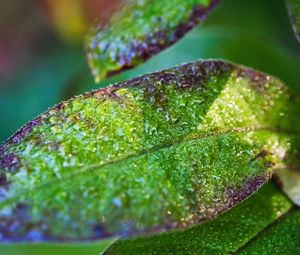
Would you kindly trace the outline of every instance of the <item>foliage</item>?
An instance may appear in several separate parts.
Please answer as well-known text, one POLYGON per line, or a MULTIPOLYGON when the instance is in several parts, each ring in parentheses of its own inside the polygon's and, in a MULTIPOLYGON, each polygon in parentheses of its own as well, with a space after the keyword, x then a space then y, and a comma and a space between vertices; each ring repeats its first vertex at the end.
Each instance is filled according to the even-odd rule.
MULTIPOLYGON (((24 126, 0 147, 1 194, 0 217, 2 241, 79 241, 100 239, 105 241, 87 244, 84 251, 93 250, 97 244, 107 254, 224 254, 278 254, 283 251, 287 254, 299 253, 298 242, 299 211, 295 206, 299 201, 299 122, 297 115, 300 104, 298 94, 276 78, 246 67, 223 61, 207 60, 187 64, 146 75, 60 103, 24 126), (146 236, 117 241, 111 247, 112 237, 126 237, 145 233, 146 236), (274 171, 277 185, 266 184, 274 171), (161 234, 170 228, 182 229, 161 234), (241 202, 262 187, 257 194, 241 202), (279 187, 292 199, 285 197, 279 187)), ((187 1, 172 12, 159 12, 172 7, 169 2, 158 1, 154 4, 134 1, 109 23, 88 36, 90 65, 97 80, 117 71, 138 65, 173 43, 202 19, 217 1, 187 1), (144 51, 135 51, 132 45, 144 44, 144 51), (128 22, 142 14, 141 22, 128 22), (177 19, 160 27, 161 20, 169 21, 177 19), (107 45, 104 50, 98 45, 107 45)), ((299 61, 291 52, 268 38, 258 33, 225 27, 221 29, 209 26, 197 29, 169 50, 152 58, 148 63, 104 82, 126 79, 150 71, 180 63, 184 60, 217 56, 244 63, 278 76, 297 90, 299 61)), ((0 247, 4 252, 17 253, 20 248, 28 253, 72 249, 71 247, 44 243, 40 245, 7 245, 0 247)), ((297 24, 296 1, 290 1, 289 9, 293 20, 297 24)), ((75 89, 67 88, 65 94, 72 93, 89 79, 78 80, 75 89)), ((207 22, 212 25, 218 20, 218 11, 207 22)), ((223 15, 226 24, 233 16, 226 16, 225 4, 223 15)), ((236 13, 237 1, 227 13, 236 13)))
POLYGON ((212 8, 218 3, 218 0, 195 0, 183 1, 179 0, 171 1, 153 1, 147 0, 145 1, 130 1, 128 4, 116 17, 112 18, 110 23, 104 27, 100 25, 87 39, 88 57, 89 64, 96 81, 100 81, 109 74, 136 66, 174 43, 179 39, 187 32, 204 19, 212 8))

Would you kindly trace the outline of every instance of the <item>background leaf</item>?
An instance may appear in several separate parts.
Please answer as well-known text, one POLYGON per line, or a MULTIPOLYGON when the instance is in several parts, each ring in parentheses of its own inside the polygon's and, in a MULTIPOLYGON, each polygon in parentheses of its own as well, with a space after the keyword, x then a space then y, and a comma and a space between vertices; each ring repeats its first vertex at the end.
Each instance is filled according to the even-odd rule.
POLYGON ((0 255, 36 255, 54 255, 52 254, 61 255, 71 254, 74 255, 98 255, 103 253, 106 249, 113 241, 109 239, 107 240, 92 242, 88 242, 77 244, 79 243, 65 243, 61 244, 57 243, 39 243, 27 244, 23 243, 13 244, 0 244, 0 255))
POLYGON ((293 27, 295 34, 298 40, 300 41, 300 1, 298 0, 286 0, 290 17, 293 27))
POLYGON ((300 225, 300 209, 293 209, 283 216, 280 220, 273 223, 268 228, 263 231, 237 253, 238 254, 294 254, 300 254, 300 249, 299 245, 300 239, 299 229, 300 225))
POLYGON ((104 26, 99 25, 87 39, 88 61, 97 83, 109 74, 136 66, 174 43, 198 23, 203 21, 211 10, 218 2, 218 0, 194 0, 186 1, 176 0, 171 2, 160 0, 148 1, 128 1, 128 5, 117 15, 111 19, 109 25, 104 26))

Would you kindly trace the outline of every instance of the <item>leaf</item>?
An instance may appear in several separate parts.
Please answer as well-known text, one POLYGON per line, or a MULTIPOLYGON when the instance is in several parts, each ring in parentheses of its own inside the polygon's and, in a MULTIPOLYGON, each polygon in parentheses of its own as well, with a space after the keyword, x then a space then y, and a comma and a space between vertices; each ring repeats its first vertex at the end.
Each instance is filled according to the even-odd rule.
POLYGON ((299 247, 300 239, 300 235, 299 231, 300 223, 300 210, 297 209, 292 210, 283 217, 257 236, 254 240, 244 247, 238 254, 279 254, 300 254, 300 245, 299 247))
POLYGON ((191 63, 140 77, 127 82, 89 93, 61 103, 27 124, 2 145, 0 149, 1 191, 0 220, 2 228, 2 241, 60 241, 101 239, 114 236, 126 236, 144 233, 165 231, 174 228, 184 228, 214 217, 248 197, 269 179, 272 169, 290 163, 297 152, 298 144, 294 142, 297 137, 299 98, 286 88, 278 79, 242 66, 215 60, 191 63))
POLYGON ((286 0, 287 5, 288 9, 288 10, 293 27, 295 33, 298 40, 299 42, 300 40, 300 1, 298 0, 286 0))
MULTIPOLYGON (((231 254, 247 243, 281 216, 288 212, 292 207, 290 201, 282 194, 278 190, 272 183, 268 183, 254 195, 234 208, 215 219, 189 229, 185 231, 176 231, 169 233, 158 235, 120 240, 110 246, 104 254, 109 255, 119 254, 126 255, 136 254, 143 255, 158 254, 162 255, 169 254, 182 254, 186 255, 195 254, 231 254)), ((268 253, 258 253, 261 254, 270 254, 268 253)))
POLYGON ((64 255, 68 254, 77 255, 89 255, 102 254, 112 242, 111 238, 103 241, 99 241, 79 243, 40 243, 24 243, 0 244, 0 255, 54 255, 52 254, 59 255, 64 255))
POLYGON ((116 17, 113 17, 108 25, 97 27, 87 38, 88 61, 95 79, 98 82, 110 74, 136 66, 174 43, 197 24, 203 21, 208 14, 219 1, 217 0, 194 0, 184 1, 180 0, 172 1, 166 1, 158 0, 152 1, 148 0, 144 1, 133 0, 128 2, 128 6, 121 11, 116 17))

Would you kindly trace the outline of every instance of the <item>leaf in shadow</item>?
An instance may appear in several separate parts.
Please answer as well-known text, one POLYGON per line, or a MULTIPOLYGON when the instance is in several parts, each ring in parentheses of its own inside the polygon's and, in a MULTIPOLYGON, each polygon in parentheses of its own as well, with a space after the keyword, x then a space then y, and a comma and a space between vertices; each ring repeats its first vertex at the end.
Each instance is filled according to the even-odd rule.
POLYGON ((129 2, 127 6, 114 17, 113 17, 108 25, 103 26, 99 26, 88 36, 86 44, 88 52, 87 55, 89 64, 96 81, 99 81, 111 74, 136 66, 176 42, 197 24, 205 19, 208 14, 219 1, 217 0, 203 0, 181 1, 183 0, 167 1, 158 0, 152 1, 138 1, 134 0, 129 2))
POLYGON ((70 242, 70 243, 29 243, 31 244, 22 243, 0 244, 0 255, 36 255, 34 254, 43 255, 64 255, 68 254, 77 255, 90 255, 101 254, 115 241, 110 239, 105 240, 92 242, 74 243, 70 242))
POLYGON ((286 0, 287 5, 288 9, 288 10, 292 24, 294 31, 299 42, 300 40, 300 1, 298 0, 286 0))
POLYGON ((261 233, 250 242, 238 252, 236 254, 268 254, 272 255, 289 254, 300 254, 300 245, 299 247, 300 239, 300 235, 299 231, 300 225, 300 209, 293 209, 278 221, 273 224, 261 233))
POLYGON ((269 179, 273 168, 279 167, 287 160, 286 156, 295 153, 299 146, 293 142, 298 136, 299 118, 294 114, 299 108, 299 98, 277 79, 249 68, 226 62, 211 60, 191 63, 139 77, 117 85, 94 91, 59 104, 30 122, 18 131, 0 147, 1 191, 0 220, 2 231, 1 241, 62 241, 100 239, 116 236, 124 237, 142 233, 161 232, 174 228, 185 228, 212 218, 237 204, 253 193, 269 179))

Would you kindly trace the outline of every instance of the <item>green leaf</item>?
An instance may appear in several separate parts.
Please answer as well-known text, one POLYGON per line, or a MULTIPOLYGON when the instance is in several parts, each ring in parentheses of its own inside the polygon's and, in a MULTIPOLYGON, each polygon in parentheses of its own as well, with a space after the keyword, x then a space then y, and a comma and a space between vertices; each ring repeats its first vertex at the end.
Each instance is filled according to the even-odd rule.
POLYGON ((300 103, 299 98, 295 95, 277 79, 249 68, 220 61, 212 60, 195 62, 139 77, 127 82, 89 93, 61 103, 27 124, 0 147, 1 191, 0 220, 3 229, 1 241, 57 241, 101 239, 113 236, 125 236, 154 231, 159 232, 174 228, 184 228, 214 217, 230 208, 252 194, 269 179, 272 169, 292 164, 300 144, 295 142, 299 135, 296 130, 299 125, 298 111, 300 103))
MULTIPOLYGON (((231 254, 247 243, 270 224, 291 209, 292 205, 288 199, 278 191, 275 186, 270 183, 262 188, 254 195, 242 203, 215 219, 189 229, 185 231, 176 231, 159 235, 145 237, 133 238, 126 240, 120 240, 109 247, 105 254, 110 255, 118 254, 127 255, 136 254, 143 255, 158 254, 162 255, 169 254, 179 255, 204 254, 231 254)), ((258 253, 261 254, 270 254, 268 253, 258 253)))
POLYGON ((300 225, 300 209, 293 209, 278 221, 274 223, 268 228, 261 233, 251 242, 240 250, 237 254, 262 254, 271 255, 292 254, 300 254, 300 245, 299 247, 300 239, 300 235, 299 231, 300 225))
POLYGON ((52 254, 59 255, 64 255, 68 254, 77 255, 83 255, 81 254, 88 255, 100 255, 115 241, 110 239, 106 239, 108 240, 90 242, 74 243, 71 242, 67 243, 49 243, 51 242, 43 243, 20 243, 4 244, 0 244, 0 255, 54 255, 52 254))
POLYGON ((293 27, 295 33, 298 40, 300 41, 300 1, 298 0, 286 0, 290 17, 293 27))
POLYGON ((218 0, 191 0, 187 1, 177 0, 173 1, 161 0, 150 1, 150 0, 143 1, 133 0, 115 17, 113 17, 108 25, 97 27, 87 39, 88 61, 95 78, 98 82, 110 74, 136 66, 174 43, 197 24, 203 21, 208 14, 218 2, 218 0))

